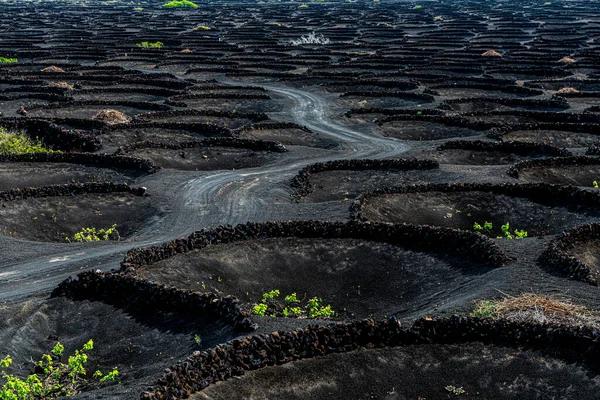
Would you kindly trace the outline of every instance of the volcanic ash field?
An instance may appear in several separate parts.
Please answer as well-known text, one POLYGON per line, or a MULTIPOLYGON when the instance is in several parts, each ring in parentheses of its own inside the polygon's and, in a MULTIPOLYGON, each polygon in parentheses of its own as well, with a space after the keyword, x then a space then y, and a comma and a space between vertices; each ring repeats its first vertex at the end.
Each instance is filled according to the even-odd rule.
POLYGON ((103 2, 76 0, 68 2, 0 2, 0 386, 0 400, 49 399, 70 395, 80 399, 415 399, 599 399, 600 384, 600 4, 582 0, 470 0, 322 2, 103 2), (85 372, 72 369, 84 357, 85 372))

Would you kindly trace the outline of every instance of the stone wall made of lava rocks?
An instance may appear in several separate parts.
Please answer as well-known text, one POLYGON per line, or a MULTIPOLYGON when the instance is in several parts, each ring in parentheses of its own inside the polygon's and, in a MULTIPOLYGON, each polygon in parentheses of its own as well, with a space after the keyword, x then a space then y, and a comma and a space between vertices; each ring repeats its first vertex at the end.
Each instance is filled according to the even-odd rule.
POLYGON ((228 111, 210 110, 189 110, 183 110, 161 111, 145 113, 145 114, 136 115, 135 120, 148 120, 154 118, 169 118, 187 116, 204 116, 241 119, 247 119, 253 122, 257 122, 264 121, 269 119, 267 115, 263 113, 249 113, 228 111))
POLYGON ((19 154, 12 154, 0 155, 0 162, 31 162, 54 163, 68 163, 108 168, 142 171, 148 173, 155 173, 160 167, 153 164, 150 160, 121 155, 101 154, 55 152, 57 153, 41 153, 19 154))
POLYGON ((521 171, 533 168, 552 168, 570 166, 597 165, 596 164, 600 165, 600 158, 591 156, 573 156, 569 157, 557 157, 532 160, 524 160, 517 163, 508 169, 507 174, 512 177, 518 178, 521 171))
POLYGON ((122 272, 140 266, 149 265, 174 256, 209 246, 258 239, 290 237, 324 239, 357 239, 388 243, 400 246, 409 250, 449 254, 499 267, 510 260, 491 239, 475 233, 448 228, 443 228, 405 224, 398 225, 374 223, 311 221, 279 221, 275 222, 253 223, 240 224, 235 227, 223 226, 214 229, 202 230, 195 232, 183 239, 177 239, 158 246, 129 250, 121 266, 122 272))
POLYGON ((59 284, 52 293, 52 297, 64 296, 77 300, 86 300, 101 301, 127 310, 132 309, 137 312, 152 311, 179 312, 193 316, 224 320, 233 325, 238 329, 248 331, 256 328, 248 318, 249 313, 240 306, 240 302, 237 298, 230 296, 223 297, 217 294, 196 292, 189 290, 180 289, 137 278, 128 272, 116 273, 98 271, 81 272, 76 279, 68 278, 59 284))
POLYGON ((532 99, 510 98, 480 97, 475 98, 457 98, 443 101, 439 106, 440 109, 449 110, 454 110, 456 105, 459 105, 465 103, 490 103, 515 107, 530 107, 549 108, 568 109, 570 106, 567 100, 561 97, 554 97, 550 99, 532 99))
POLYGON ((444 318, 425 318, 417 320, 412 326, 405 328, 394 318, 380 321, 366 320, 309 327, 291 331, 279 331, 268 334, 262 334, 233 340, 209 350, 194 352, 190 357, 167 369, 159 379, 141 395, 141 399, 164 400, 173 400, 186 398, 212 384, 242 375, 248 372, 269 366, 280 365, 298 360, 352 351, 357 349, 386 348, 412 345, 481 343, 495 345, 534 349, 550 349, 573 362, 582 362, 596 365, 600 351, 599 336, 592 328, 577 328, 565 326, 538 325, 483 318, 453 316, 444 318))
POLYGON ((309 165, 300 170, 296 176, 291 180, 291 186, 296 189, 296 197, 302 197, 307 195, 312 192, 313 188, 310 182, 310 177, 312 173, 316 173, 328 171, 339 170, 419 170, 440 168, 437 161, 425 159, 424 160, 408 159, 384 159, 380 160, 366 159, 356 159, 354 160, 335 160, 323 163, 317 163, 309 165))
MULTIPOLYGON (((93 152, 98 150, 102 147, 100 140, 92 135, 72 130, 62 128, 57 124, 69 124, 82 122, 79 120, 74 120, 66 119, 46 121, 47 120, 24 118, 0 119, 0 125, 10 130, 24 130, 30 137, 41 139, 46 145, 51 146, 56 150, 93 152)), ((90 127, 102 128, 105 125, 97 121, 90 121, 90 127)))
POLYGON ((125 124, 105 125, 96 131, 93 131, 99 135, 122 130, 130 130, 150 128, 180 130, 185 131, 187 130, 200 133, 209 136, 228 137, 232 137, 232 131, 228 128, 207 123, 169 122, 142 122, 136 121, 131 123, 125 124))
POLYGON ((224 138, 216 137, 214 138, 208 138, 200 140, 189 141, 177 143, 163 143, 144 141, 121 147, 117 153, 128 153, 135 150, 151 148, 156 149, 164 149, 179 150, 204 147, 227 147, 245 149, 255 151, 282 152, 287 152, 287 149, 280 143, 270 141, 246 139, 232 138, 224 138))
POLYGON ((359 195, 350 206, 350 219, 355 220, 367 220, 362 214, 362 209, 366 203, 379 196, 391 194, 400 194, 426 192, 439 192, 446 193, 476 191, 486 192, 495 195, 502 195, 527 198, 531 201, 546 205, 567 205, 600 207, 600 192, 585 190, 572 186, 557 185, 541 183, 524 184, 510 183, 495 184, 487 183, 454 183, 452 184, 420 184, 395 187, 387 187, 359 195))
POLYGON ((12 189, 4 191, 0 191, 0 200, 7 201, 24 200, 30 198, 50 197, 73 196, 88 193, 115 193, 124 192, 143 197, 146 193, 146 189, 141 187, 131 187, 127 184, 103 183, 82 183, 58 185, 51 185, 39 187, 32 187, 20 189, 12 189))
POLYGON ((307 132, 312 132, 308 127, 294 123, 290 122, 271 122, 267 121, 267 122, 256 123, 236 129, 233 131, 237 134, 242 132, 266 130, 275 130, 296 129, 301 130, 307 132))
POLYGON ((587 242, 600 239, 600 223, 593 223, 576 227, 572 229, 565 231, 559 236, 552 240, 549 245, 540 258, 544 265, 565 274, 571 278, 583 281, 595 286, 599 285, 600 272, 596 269, 592 269, 581 261, 569 253, 578 246, 587 242))
POLYGON ((465 150, 499 152, 527 156, 534 154, 539 155, 546 155, 562 157, 572 156, 571 152, 565 149, 541 143, 533 143, 517 141, 505 141, 497 142, 474 140, 476 141, 460 140, 453 140, 445 143, 438 147, 439 151, 454 149, 465 150))
POLYGON ((82 100, 78 101, 73 101, 61 103, 41 104, 32 104, 25 107, 25 111, 42 110, 59 109, 68 107, 89 106, 104 106, 108 107, 115 106, 120 106, 136 108, 144 110, 163 111, 172 110, 169 106, 162 104, 148 102, 134 101, 119 101, 82 100))

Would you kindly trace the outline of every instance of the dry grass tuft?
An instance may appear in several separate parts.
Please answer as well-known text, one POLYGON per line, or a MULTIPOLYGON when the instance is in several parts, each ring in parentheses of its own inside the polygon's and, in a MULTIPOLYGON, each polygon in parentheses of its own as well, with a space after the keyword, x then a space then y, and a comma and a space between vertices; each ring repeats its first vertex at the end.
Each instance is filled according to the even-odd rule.
POLYGON ((564 87, 557 91, 557 94, 563 94, 576 93, 580 93, 580 91, 572 87, 564 87))
POLYGON ((101 110, 91 119, 96 120, 100 120, 105 122, 111 125, 127 123, 131 122, 132 118, 121 112, 116 110, 112 110, 108 109, 109 110, 101 110))
POLYGON ((57 82, 49 82, 45 83, 45 86, 48 87, 53 87, 66 89, 71 90, 73 89, 73 85, 63 81, 59 81, 57 82))
POLYGON ((557 61, 559 62, 567 64, 571 64, 576 62, 576 60, 572 58, 568 57, 564 57, 557 61))
POLYGON ((53 65, 42 69, 41 72, 45 72, 60 73, 65 73, 65 71, 61 68, 60 68, 53 65))
POLYGON ((471 315, 481 317, 489 317, 507 320, 515 322, 522 322, 542 324, 565 325, 580 327, 600 327, 600 313, 594 311, 565 299, 560 299, 555 296, 543 295, 532 293, 527 293, 516 297, 505 294, 503 299, 497 300, 482 300, 476 303, 476 306, 471 315))
POLYGON ((181 49, 181 53, 192 53, 192 50, 187 48, 182 50, 181 49))
POLYGON ((488 50, 482 54, 482 56, 489 57, 501 57, 502 55, 502 54, 494 50, 488 50))

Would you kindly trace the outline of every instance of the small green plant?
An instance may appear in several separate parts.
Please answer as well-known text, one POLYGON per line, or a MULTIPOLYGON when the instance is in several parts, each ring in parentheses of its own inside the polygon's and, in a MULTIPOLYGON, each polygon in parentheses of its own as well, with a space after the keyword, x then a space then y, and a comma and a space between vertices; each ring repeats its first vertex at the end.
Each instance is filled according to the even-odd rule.
POLYGON ((309 8, 309 6, 305 4, 303 4, 298 7, 304 9, 309 8))
POLYGON ((263 301, 268 300, 272 300, 280 295, 280 291, 276 289, 275 290, 262 294, 263 300, 263 301))
POLYGON ((173 0, 162 5, 164 6, 162 7, 173 8, 185 7, 190 8, 198 8, 198 5, 188 0, 173 0))
POLYGON ((17 58, 14 58, 0 57, 0 64, 15 63, 19 62, 17 58))
POLYGON ((0 126, 0 154, 20 154, 43 153, 51 153, 56 151, 54 151, 45 147, 39 142, 33 140, 21 133, 17 132, 10 132, 0 126))
POLYGON ((522 230, 520 231, 515 229, 514 232, 516 240, 517 239, 522 239, 527 237, 528 235, 527 231, 522 230))
POLYGON ((202 341, 201 342, 201 337, 197 334, 195 334, 193 338, 195 343, 198 345, 200 345, 202 341))
POLYGON ((423 7, 420 5, 416 5, 415 4, 414 9, 420 9, 423 7))
POLYGON ((303 313, 302 312, 301 308, 297 307, 285 307, 282 313, 286 317, 297 317, 301 315, 303 313))
POLYGON ((195 30, 210 30, 212 29, 208 26, 204 25, 200 25, 192 29, 195 30))
MULTIPOLYGON (((24 380, 5 371, 13 364, 13 359, 8 355, 0 361, 0 373, 5 382, 0 388, 0 400, 22 400, 39 399, 50 400, 60 397, 69 397, 78 393, 91 383, 86 378, 87 372, 84 365, 89 361, 87 353, 93 349, 94 345, 91 339, 80 350, 76 350, 74 355, 68 357, 66 364, 62 362, 64 346, 59 342, 55 345, 50 354, 43 355, 36 366, 44 373, 32 374, 24 380)), ((95 371, 92 376, 100 383, 116 380, 119 373, 116 368, 105 375, 99 371, 95 371)))
POLYGON ((253 305, 252 312, 255 315, 264 316, 268 315, 274 317, 280 316, 291 317, 329 318, 337 314, 332 309, 330 305, 322 306, 322 300, 316 297, 308 300, 306 306, 303 308, 299 306, 300 301, 295 292, 284 297, 285 305, 281 304, 277 299, 280 295, 280 291, 276 289, 269 292, 263 293, 261 303, 253 305))
POLYGON ((260 303, 254 306, 252 311, 254 315, 263 316, 265 316, 268 308, 268 305, 265 303, 260 303))
MULTIPOLYGON (((78 242, 91 242, 105 240, 120 240, 120 236, 118 230, 116 229, 117 225, 116 223, 107 229, 102 229, 96 230, 96 228, 84 228, 79 232, 75 233, 72 240, 78 242)), ((67 236, 66 241, 71 242, 72 241, 67 236)))
POLYGON ((163 47, 164 45, 164 43, 159 41, 155 42, 151 42, 145 41, 144 42, 138 43, 136 45, 137 47, 146 48, 155 48, 159 49, 163 47))
POLYGON ((285 296, 285 302, 288 303, 296 303, 300 301, 297 298, 297 297, 296 293, 292 293, 291 295, 285 296))
POLYGON ((599 185, 597 181, 593 181, 592 184, 593 188, 598 189, 599 187, 599 185))
POLYGON ((308 316, 312 318, 325 317, 330 317, 335 315, 335 313, 332 309, 330 305, 325 306, 321 306, 322 299, 318 299, 316 296, 308 300, 307 305, 308 316))
POLYGON ((485 230, 492 230, 493 226, 494 225, 490 222, 485 221, 483 226, 476 222, 474 223, 473 228, 475 231, 480 232, 484 231, 485 230))
POLYGON ((475 317, 493 317, 496 313, 496 302, 488 300, 482 300, 477 302, 474 309, 470 314, 470 316, 475 317))

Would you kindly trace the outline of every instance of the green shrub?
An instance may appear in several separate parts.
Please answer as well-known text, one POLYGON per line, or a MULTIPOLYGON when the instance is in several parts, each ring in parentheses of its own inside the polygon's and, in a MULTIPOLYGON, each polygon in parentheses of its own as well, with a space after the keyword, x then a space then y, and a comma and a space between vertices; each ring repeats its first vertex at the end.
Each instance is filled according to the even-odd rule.
POLYGON ((23 134, 18 132, 10 132, 0 126, 0 154, 22 154, 54 152, 54 151, 46 148, 40 143, 31 139, 23 134))
POLYGON ((276 289, 269 292, 263 294, 263 300, 272 300, 280 295, 280 291, 276 289))
POLYGON ((477 302, 474 310, 470 314, 470 316, 475 317, 491 317, 495 316, 496 312, 496 302, 488 300, 482 300, 477 302))
POLYGON ((305 308, 299 307, 300 301, 295 293, 288 295, 284 298, 286 305, 281 304, 277 299, 280 295, 280 291, 276 289, 262 295, 262 302, 254 305, 252 309, 252 313, 259 316, 286 317, 298 317, 321 318, 327 318, 335 316, 336 313, 332 309, 330 305, 324 306, 321 305, 322 300, 316 297, 308 300, 305 308))
POLYGON ((0 64, 13 63, 17 63, 19 59, 15 58, 0 57, 0 64))
POLYGON ((188 0, 173 0, 169 2, 164 4, 163 3, 163 7, 173 8, 182 7, 194 8, 198 8, 198 5, 188 0))
MULTIPOLYGON (((107 229, 102 229, 96 230, 96 228, 84 228, 79 232, 75 233, 72 240, 78 242, 91 242, 105 240, 103 241, 110 240, 112 236, 115 240, 120 240, 120 236, 118 231, 116 228, 118 224, 114 224, 113 226, 107 229)), ((71 242, 72 241, 67 236, 66 241, 71 242)))
POLYGON ((326 307, 321 306, 322 299, 318 299, 317 297, 312 297, 314 298, 308 300, 307 305, 308 316, 312 318, 326 317, 330 317, 335 315, 335 313, 332 309, 330 305, 324 306, 326 307))
POLYGON ((252 311, 254 315, 265 316, 268 308, 268 305, 264 303, 261 303, 254 306, 252 311))
POLYGON ((151 42, 145 41, 144 42, 138 43, 136 45, 137 47, 146 48, 162 48, 164 45, 164 43, 159 41, 155 42, 151 42))
MULTIPOLYGON (((64 346, 59 342, 55 345, 50 354, 43 355, 36 366, 44 373, 33 374, 24 380, 14 375, 7 373, 6 369, 13 365, 13 359, 8 355, 0 361, 0 373, 5 382, 0 388, 0 400, 22 400, 39 399, 50 400, 60 397, 67 397, 75 395, 91 383, 86 377, 87 373, 84 365, 88 360, 87 352, 93 350, 93 342, 91 338, 80 350, 76 350, 74 355, 68 357, 66 364, 62 362, 64 346)), ((105 375, 99 371, 95 371, 91 376, 100 383, 116 380, 119 373, 116 368, 105 375)))

